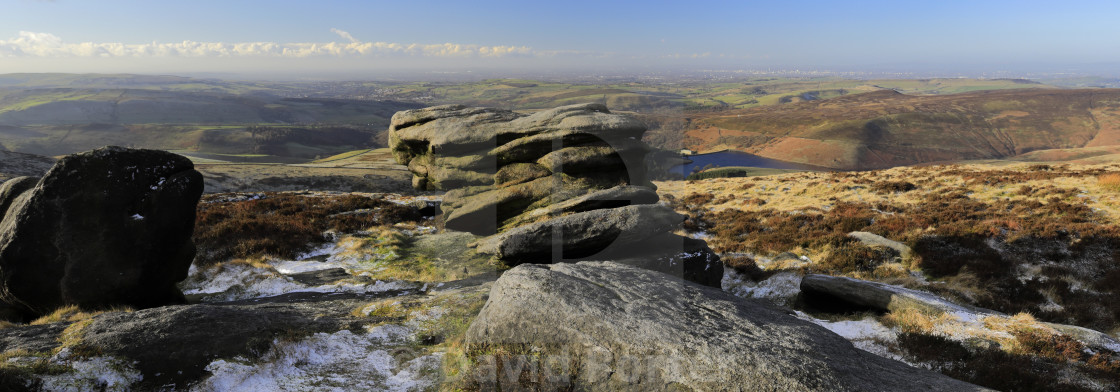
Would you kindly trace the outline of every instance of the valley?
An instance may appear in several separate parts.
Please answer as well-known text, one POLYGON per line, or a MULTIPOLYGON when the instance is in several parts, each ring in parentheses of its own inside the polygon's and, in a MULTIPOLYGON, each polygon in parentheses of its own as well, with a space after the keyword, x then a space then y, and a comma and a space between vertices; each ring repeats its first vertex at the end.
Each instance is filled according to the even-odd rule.
MULTIPOLYGON (((108 144, 166 150, 188 158, 201 185, 192 239, 198 252, 177 286, 185 304, 141 309, 64 307, 0 326, 4 363, 0 368, 0 387, 145 389, 159 385, 206 390, 300 386, 416 390, 482 390, 553 386, 534 369, 557 357, 573 370, 597 364, 594 354, 561 352, 549 339, 586 333, 636 352, 714 346, 697 337, 722 336, 737 352, 701 349, 693 356, 715 363, 745 363, 687 383, 704 386, 714 380, 749 384, 772 376, 750 362, 782 363, 784 383, 819 382, 798 373, 809 368, 831 382, 942 385, 957 389, 1109 391, 1120 383, 1120 312, 1116 308, 1120 230, 1120 89, 1058 87, 1025 80, 815 80, 756 78, 733 82, 632 80, 597 83, 503 80, 456 83, 352 82, 264 83, 121 75, 0 75, 0 179, 43 175, 63 155, 108 144), (396 112, 439 104, 498 107, 479 114, 467 109, 425 109, 391 121, 396 112), (534 264, 548 252, 570 263, 534 264), (183 352, 172 359, 153 353, 166 346, 183 352), (756 358, 743 355, 777 348, 788 351, 756 358), (557 227, 566 242, 540 237, 557 227), (147 334, 148 325, 180 333, 147 334), (495 369, 512 369, 508 376, 486 376, 495 369), (214 322, 235 333, 211 330, 214 322)), ((154 220, 158 213, 111 215, 127 226, 154 220)), ((629 369, 619 367, 600 381, 628 385, 629 369)), ((598 375, 578 372, 556 385, 578 385, 598 375)), ((663 356, 648 356, 641 365, 654 367, 663 356)))

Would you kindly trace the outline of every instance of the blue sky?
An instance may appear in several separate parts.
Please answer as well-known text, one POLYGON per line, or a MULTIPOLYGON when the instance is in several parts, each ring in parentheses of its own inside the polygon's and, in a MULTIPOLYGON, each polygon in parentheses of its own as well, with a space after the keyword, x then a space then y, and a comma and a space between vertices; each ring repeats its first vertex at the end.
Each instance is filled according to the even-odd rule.
POLYGON ((652 67, 706 67, 741 68, 781 66, 861 68, 885 65, 982 69, 1064 67, 1120 62, 1120 2, 1110 1, 766 1, 575 1, 555 2, 527 1, 253 1, 5 0, 0 3, 0 73, 32 70, 83 71, 243 71, 261 67, 298 70, 487 67, 539 68, 652 67))

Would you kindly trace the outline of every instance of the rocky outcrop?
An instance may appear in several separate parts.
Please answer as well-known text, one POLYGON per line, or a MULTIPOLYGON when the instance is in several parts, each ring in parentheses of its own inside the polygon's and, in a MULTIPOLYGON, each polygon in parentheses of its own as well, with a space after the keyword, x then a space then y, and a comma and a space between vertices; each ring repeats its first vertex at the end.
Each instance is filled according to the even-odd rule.
POLYGON ((738 298, 720 290, 671 279, 665 275, 608 262, 582 262, 577 264, 523 265, 508 271, 495 283, 485 306, 467 331, 466 341, 471 347, 496 349, 477 352, 504 353, 474 358, 482 367, 475 372, 495 371, 500 377, 479 377, 481 389, 508 388, 640 390, 857 391, 935 390, 942 391, 974 391, 982 388, 862 351, 840 336, 768 304, 738 298))
POLYGON ((454 190, 474 187, 478 189, 449 193, 443 202, 444 223, 447 228, 486 235, 524 222, 526 212, 593 191, 626 184, 651 186, 646 177, 643 160, 648 148, 639 140, 646 127, 632 117, 610 113, 604 105, 584 104, 561 107, 529 115, 493 108, 469 108, 459 105, 448 105, 401 112, 394 116, 390 129, 390 146, 398 162, 407 165, 414 176, 413 185, 420 190, 454 190), (490 218, 479 219, 478 212, 490 218))
POLYGON ((586 104, 561 107, 528 115, 497 109, 473 108, 451 105, 401 112, 394 116, 390 130, 390 145, 399 163, 408 164, 418 190, 447 190, 441 206, 443 227, 489 237, 478 243, 478 252, 492 255, 507 265, 598 259, 610 259, 671 273, 718 288, 724 266, 704 243, 671 234, 685 218, 669 208, 657 205, 658 195, 646 176, 645 157, 650 150, 640 139, 646 129, 642 123, 628 116, 612 113, 602 104, 586 104))
POLYGON ((10 202, 0 226, 0 286, 8 318, 30 318, 70 304, 93 308, 121 305, 142 308, 182 302, 184 298, 174 284, 186 277, 195 249, 190 239, 193 229, 196 205, 203 190, 202 179, 188 159, 168 152, 108 147, 64 157, 30 188, 28 179, 15 179, 0 189, 6 204, 10 202))

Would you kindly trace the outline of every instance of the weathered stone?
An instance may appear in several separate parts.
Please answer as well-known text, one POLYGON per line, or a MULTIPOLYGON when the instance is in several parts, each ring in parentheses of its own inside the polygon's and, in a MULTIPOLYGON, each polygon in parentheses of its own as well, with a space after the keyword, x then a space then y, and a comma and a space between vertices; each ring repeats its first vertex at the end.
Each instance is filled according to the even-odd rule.
POLYGON ((566 184, 551 177, 543 177, 529 182, 483 192, 456 200, 444 210, 444 227, 452 230, 465 231, 480 235, 488 235, 497 232, 498 228, 505 226, 506 222, 530 209, 535 204, 545 199, 557 199, 562 200, 584 194, 586 190, 566 184))
POLYGON ((523 265, 507 271, 492 287, 488 301, 467 331, 466 341, 470 347, 497 347, 516 354, 479 359, 475 362, 490 365, 506 364, 512 376, 480 379, 480 389, 515 388, 519 363, 524 371, 546 367, 554 377, 545 380, 542 389, 650 391, 705 390, 776 391, 898 391, 903 390, 976 391, 982 388, 862 351, 840 336, 764 302, 741 299, 720 290, 676 280, 664 274, 606 262, 582 262, 577 264, 523 265), (550 359, 547 363, 523 364, 526 359, 550 359), (531 355, 514 355, 530 348, 531 355))
POLYGON ((663 273, 706 286, 720 288, 724 275, 724 264, 716 253, 709 248, 706 242, 669 233, 663 233, 632 244, 607 249, 594 256, 594 260, 612 261, 617 263, 663 273))
POLYGON ((429 189, 453 189, 463 187, 485 185, 489 185, 493 183, 493 173, 478 172, 458 169, 449 167, 427 167, 426 183, 429 189))
POLYGON ((470 108, 460 105, 445 105, 398 112, 392 117, 389 132, 389 144, 399 164, 408 164, 414 157, 434 153, 440 155, 459 155, 447 153, 451 150, 489 149, 494 147, 499 126, 487 126, 496 123, 501 124, 523 116, 511 111, 493 108, 470 108))
POLYGON ((542 208, 531 211, 527 214, 530 219, 537 219, 550 216, 558 216, 570 213, 601 209, 621 207, 630 205, 653 204, 658 203, 659 197, 655 191, 647 187, 632 185, 621 185, 615 187, 593 192, 542 208))
POLYGON ((644 166, 643 159, 648 150, 643 143, 629 140, 625 143, 620 143, 613 145, 598 145, 571 147, 567 147, 549 152, 537 159, 537 163, 555 172, 574 174, 589 170, 610 170, 615 171, 625 169, 631 166, 639 167, 644 166))
MULTIPOLYGON (((531 163, 556 149, 590 144, 601 145, 611 143, 622 146, 640 146, 638 139, 645 130, 644 124, 631 117, 610 113, 602 104, 583 104, 566 106, 539 112, 527 116, 506 110, 457 106, 442 106, 401 112, 394 116, 390 129, 390 145, 398 162, 409 165, 411 172, 426 179, 413 180, 415 185, 431 190, 441 189, 446 190, 462 185, 453 181, 443 181, 433 174, 441 172, 438 168, 474 172, 492 176, 499 169, 511 163, 531 163)), ((458 179, 463 175, 444 174, 447 178, 458 179)), ((635 167, 643 165, 639 158, 635 167)))
POLYGON ((659 234, 670 232, 678 228, 685 218, 668 207, 657 205, 637 205, 625 207, 587 211, 518 227, 484 239, 480 241, 477 250, 481 253, 491 254, 502 260, 514 265, 527 262, 544 263, 557 261, 553 255, 559 255, 563 259, 576 259, 590 257, 610 246, 628 246, 659 234))
POLYGON ((912 252, 910 247, 900 242, 891 240, 873 233, 857 231, 848 234, 848 236, 857 239, 866 246, 875 247, 883 247, 891 249, 899 253, 900 256, 903 262, 910 260, 912 256, 912 252))
POLYGON ((32 177, 17 177, 9 180, 0 185, 0 220, 14 200, 25 192, 33 188, 38 182, 40 178, 32 177))
POLYGON ((167 152, 108 147, 64 157, 32 188, 13 200, 0 226, 0 282, 5 302, 20 309, 25 317, 34 317, 68 304, 92 307, 122 305, 143 308, 185 301, 174 283, 185 279, 196 249, 190 239, 193 229, 196 205, 202 192, 203 180, 189 159, 167 152))
POLYGON ((505 166, 497 172, 494 178, 494 187, 504 187, 518 184, 534 180, 543 177, 549 176, 553 173, 545 167, 538 164, 528 163, 518 163, 505 166))

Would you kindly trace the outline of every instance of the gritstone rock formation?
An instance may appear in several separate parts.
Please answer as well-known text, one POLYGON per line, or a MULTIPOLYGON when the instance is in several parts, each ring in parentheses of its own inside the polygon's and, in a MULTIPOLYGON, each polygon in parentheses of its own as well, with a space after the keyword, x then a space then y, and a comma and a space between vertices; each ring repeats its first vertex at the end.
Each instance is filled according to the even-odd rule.
POLYGON ((203 190, 202 178, 188 159, 168 152, 107 147, 63 158, 38 181, 27 177, 12 179, 0 188, 0 202, 6 207, 0 229, 0 316, 12 319, 26 319, 49 312, 60 306, 104 307, 122 305, 140 308, 183 302, 183 297, 174 284, 186 277, 195 249, 191 241, 197 203, 203 190))
POLYGON ((482 390, 518 387, 519 371, 534 372, 540 378, 523 377, 543 390, 575 390, 670 391, 684 390, 759 391, 976 391, 985 389, 857 349, 850 342, 818 325, 794 317, 791 312, 760 302, 738 298, 723 291, 671 279, 667 276, 609 262, 584 262, 548 265, 524 265, 508 270, 492 287, 488 301, 467 332, 467 344, 496 354, 475 361, 485 365, 476 372, 498 371, 498 377, 476 377, 480 380, 508 385, 478 385, 482 390))
POLYGON ((493 255, 509 265, 595 259, 613 260, 673 274, 700 283, 718 287, 723 274, 722 264, 703 242, 671 234, 685 218, 661 204, 646 174, 644 159, 649 149, 640 139, 647 127, 630 116, 612 113, 602 104, 579 104, 524 115, 507 110, 450 105, 398 112, 390 122, 390 145, 398 162, 407 165, 414 176, 413 185, 419 190, 447 190, 441 206, 444 228, 490 236, 477 243, 479 252, 493 255))

